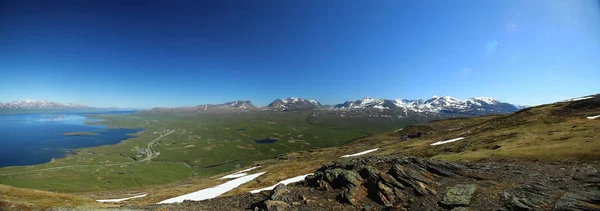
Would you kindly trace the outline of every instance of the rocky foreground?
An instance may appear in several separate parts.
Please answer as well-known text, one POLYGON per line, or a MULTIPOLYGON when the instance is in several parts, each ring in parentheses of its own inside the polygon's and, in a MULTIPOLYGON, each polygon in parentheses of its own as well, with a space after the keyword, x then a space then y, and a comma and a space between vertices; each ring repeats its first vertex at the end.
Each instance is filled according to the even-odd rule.
POLYGON ((248 194, 232 196, 197 202, 187 201, 179 204, 159 205, 144 207, 128 207, 128 209, 161 210, 600 210, 600 180, 599 163, 595 161, 585 163, 572 161, 558 162, 509 161, 503 162, 481 162, 462 165, 437 160, 409 157, 362 157, 342 160, 322 167, 313 176, 309 176, 305 181, 287 186, 279 185, 272 191, 265 191, 258 194, 248 194))

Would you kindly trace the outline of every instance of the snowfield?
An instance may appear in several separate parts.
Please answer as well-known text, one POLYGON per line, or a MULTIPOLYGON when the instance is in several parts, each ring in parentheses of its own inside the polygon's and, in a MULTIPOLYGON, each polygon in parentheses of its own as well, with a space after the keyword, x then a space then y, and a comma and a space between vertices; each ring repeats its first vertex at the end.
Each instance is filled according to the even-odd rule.
POLYGON ((244 176, 248 175, 246 174, 248 173, 244 173, 258 168, 261 166, 258 166, 243 170, 242 170, 232 174, 221 177, 220 179, 231 179, 238 178, 244 176))
POLYGON ((97 200, 96 201, 104 203, 111 202, 119 202, 135 198, 139 198, 147 196, 147 194, 143 194, 141 195, 135 196, 126 198, 116 199, 97 200))
POLYGON ((258 177, 265 173, 265 172, 258 173, 240 177, 226 182, 217 186, 200 190, 195 192, 172 198, 160 202, 156 204, 179 203, 185 200, 201 201, 202 200, 211 199, 221 195, 243 184, 253 180, 258 177))
POLYGON ((596 115, 598 116, 588 116, 587 119, 595 119, 600 117, 600 115, 596 115))
POLYGON ((340 158, 351 157, 358 156, 370 153, 375 151, 379 149, 377 148, 373 149, 372 149, 357 153, 353 154, 346 155, 340 156, 340 158))
POLYGON ((260 189, 250 191, 250 193, 258 193, 262 191, 275 189, 274 188, 279 184, 282 184, 287 185, 292 183, 299 182, 303 180, 308 176, 314 174, 313 173, 302 175, 295 177, 286 179, 279 182, 275 184, 275 185, 260 189))
POLYGON ((457 138, 447 140, 441 141, 439 141, 431 144, 429 144, 433 146, 434 145, 439 145, 453 142, 464 139, 464 137, 461 137, 457 138))

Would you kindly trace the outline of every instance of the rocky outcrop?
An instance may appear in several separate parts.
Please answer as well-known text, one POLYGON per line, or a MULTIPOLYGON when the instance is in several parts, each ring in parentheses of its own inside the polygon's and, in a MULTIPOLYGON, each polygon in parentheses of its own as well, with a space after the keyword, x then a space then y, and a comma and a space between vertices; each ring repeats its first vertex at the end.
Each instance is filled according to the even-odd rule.
POLYGON ((318 169, 312 176, 308 176, 305 181, 288 185, 277 185, 271 193, 266 191, 256 194, 245 194, 223 197, 197 202, 186 201, 178 204, 158 205, 143 210, 300 210, 449 210, 456 211, 481 210, 600 210, 600 186, 598 176, 600 162, 594 161, 583 163, 579 161, 544 162, 520 161, 504 161, 500 162, 482 161, 458 164, 425 158, 381 156, 365 156, 339 160, 318 169))
POLYGON ((568 192, 563 195, 556 203, 554 210, 559 211, 569 211, 573 210, 592 211, 596 211, 600 210, 600 190, 592 190, 590 191, 584 191, 568 192))
POLYGON ((511 191, 504 191, 502 194, 502 198, 506 203, 506 207, 510 210, 539 210, 547 207, 553 201, 549 192, 549 188, 543 184, 537 183, 532 184, 527 184, 519 186, 511 191))
MULTIPOLYGON (((359 206, 367 200, 373 201, 387 207, 403 207, 412 197, 427 196, 434 196, 438 193, 437 186, 439 185, 437 181, 445 177, 462 177, 475 174, 465 167, 441 161, 408 157, 391 158, 375 157, 367 157, 348 160, 322 167, 314 175, 307 177, 307 184, 325 191, 332 191, 341 190, 337 198, 341 202, 359 206), (367 165, 371 163, 380 163, 379 166, 367 165)), ((451 206, 468 206, 471 196, 476 188, 473 184, 452 188, 447 198, 442 203, 451 206)))

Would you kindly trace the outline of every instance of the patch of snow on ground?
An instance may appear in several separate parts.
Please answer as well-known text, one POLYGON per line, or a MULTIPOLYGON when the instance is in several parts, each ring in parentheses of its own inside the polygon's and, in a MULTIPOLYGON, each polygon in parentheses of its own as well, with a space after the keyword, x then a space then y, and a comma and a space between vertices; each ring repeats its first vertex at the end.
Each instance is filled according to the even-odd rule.
POLYGON ((594 98, 590 96, 586 97, 584 97, 574 98, 566 100, 566 102, 577 101, 589 99, 594 98))
POLYGON ((302 175, 295 177, 286 179, 279 182, 272 186, 271 186, 264 188, 251 191, 249 192, 252 193, 258 193, 262 191, 275 189, 274 188, 279 184, 283 184, 286 185, 304 180, 307 176, 312 175, 314 174, 313 173, 302 175))
POLYGON ((453 142, 464 139, 464 137, 458 137, 460 138, 456 138, 443 141, 439 141, 431 144, 429 145, 439 145, 453 142))
POLYGON ((100 200, 96 200, 96 201, 104 203, 109 202, 119 202, 135 198, 139 198, 147 196, 147 194, 144 194, 140 195, 126 198, 116 199, 112 199, 100 200))
POLYGON ((354 154, 344 155, 339 158, 342 158, 349 157, 358 156, 370 153, 375 151, 379 149, 377 148, 373 149, 372 149, 357 153, 354 154))
POLYGON ((233 174, 227 175, 220 178, 221 179, 232 179, 241 177, 246 175, 248 174, 244 172, 247 172, 253 170, 260 167, 261 166, 258 166, 254 167, 239 171, 233 174))
POLYGON ((211 199, 221 195, 233 189, 234 189, 243 184, 253 180, 266 172, 262 172, 260 173, 252 174, 235 179, 213 187, 204 189, 191 193, 176 197, 165 200, 158 203, 157 204, 175 203, 179 203, 185 200, 201 201, 202 200, 211 199))
POLYGON ((600 115, 596 115, 598 116, 588 116, 587 119, 595 119, 600 117, 600 115))

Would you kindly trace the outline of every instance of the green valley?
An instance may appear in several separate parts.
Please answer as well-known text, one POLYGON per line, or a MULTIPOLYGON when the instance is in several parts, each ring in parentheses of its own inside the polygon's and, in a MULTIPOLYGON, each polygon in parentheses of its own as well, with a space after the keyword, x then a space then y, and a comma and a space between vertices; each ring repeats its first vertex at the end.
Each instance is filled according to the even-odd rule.
MULTIPOLYGON (((192 178, 203 178, 252 164, 257 161, 268 159, 287 153, 341 145, 359 137, 381 132, 391 131, 404 126, 406 122, 387 119, 375 119, 369 122, 362 119, 348 120, 332 117, 311 117, 312 111, 284 112, 264 110, 258 110, 249 112, 220 112, 197 115, 188 113, 174 114, 139 113, 135 114, 96 114, 88 116, 103 120, 92 124, 105 124, 110 128, 146 128, 141 132, 134 134, 135 138, 128 139, 118 144, 79 149, 76 154, 63 159, 56 159, 52 162, 33 166, 0 168, 0 183, 19 187, 62 192, 84 192, 129 189, 152 185, 161 185, 192 178), (256 142, 263 139, 272 139, 276 142, 263 144, 256 142)), ((79 132, 66 135, 81 135, 79 132)))

